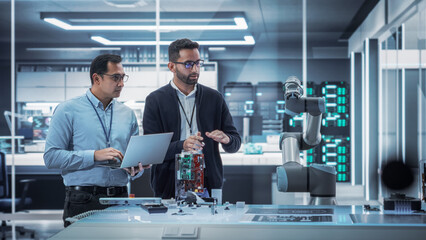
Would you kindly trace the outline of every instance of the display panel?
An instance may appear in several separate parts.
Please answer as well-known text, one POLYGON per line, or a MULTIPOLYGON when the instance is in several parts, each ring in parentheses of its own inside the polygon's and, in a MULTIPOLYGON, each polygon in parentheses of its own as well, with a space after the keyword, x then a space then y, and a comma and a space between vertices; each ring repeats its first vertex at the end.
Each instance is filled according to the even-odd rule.
POLYGON ((33 125, 32 123, 33 129, 33 140, 45 140, 47 136, 48 130, 50 125, 51 117, 45 116, 34 116, 33 119, 33 125))

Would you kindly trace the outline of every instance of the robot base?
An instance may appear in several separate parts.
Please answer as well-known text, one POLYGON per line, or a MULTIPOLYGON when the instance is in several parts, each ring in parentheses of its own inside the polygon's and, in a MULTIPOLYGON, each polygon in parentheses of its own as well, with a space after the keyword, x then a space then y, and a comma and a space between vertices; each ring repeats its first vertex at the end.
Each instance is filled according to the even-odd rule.
POLYGON ((311 196, 309 203, 309 205, 337 205, 337 202, 335 197, 313 197, 311 196))

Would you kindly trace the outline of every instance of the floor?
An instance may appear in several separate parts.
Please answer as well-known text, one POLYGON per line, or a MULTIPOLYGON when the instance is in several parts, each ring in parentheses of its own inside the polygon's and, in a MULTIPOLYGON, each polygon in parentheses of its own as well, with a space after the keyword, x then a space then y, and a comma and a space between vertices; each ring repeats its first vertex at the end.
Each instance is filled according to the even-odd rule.
MULTIPOLYGON (((35 211, 29 211, 32 213, 54 213, 58 215, 58 218, 54 220, 18 220, 14 222, 18 226, 23 226, 29 229, 34 229, 36 232, 35 238, 40 240, 47 239, 63 229, 63 223, 61 217, 62 210, 53 210, 35 211)), ((363 186, 352 186, 349 184, 344 184, 338 183, 336 190, 336 200, 338 205, 361 205, 368 204, 373 206, 381 204, 377 201, 365 201, 363 195, 363 186)), ((310 198, 308 193, 285 193, 277 192, 275 188, 272 194, 273 204, 294 205, 292 204, 301 205, 308 205, 310 198)), ((31 239, 28 234, 22 236, 17 234, 16 239, 31 239)), ((6 238, 7 239, 12 239, 10 232, 6 238)), ((11 222, 8 223, 10 226, 11 222)))
MULTIPOLYGON (((61 215, 62 215, 62 210, 30 210, 32 211, 25 211, 29 213, 41 214, 45 213, 50 214, 56 214, 57 218, 53 220, 18 220, 14 221, 16 226, 23 226, 27 229, 35 230, 35 238, 31 238, 30 234, 21 235, 18 233, 16 233, 16 239, 24 240, 29 239, 37 239, 42 240, 47 239, 63 229, 63 223, 61 215)), ((10 231, 6 236, 6 239, 13 239, 10 231)), ((8 226, 12 224, 12 222, 8 222, 8 226)), ((3 237, 1 233, 0 234, 0 237, 3 237)))

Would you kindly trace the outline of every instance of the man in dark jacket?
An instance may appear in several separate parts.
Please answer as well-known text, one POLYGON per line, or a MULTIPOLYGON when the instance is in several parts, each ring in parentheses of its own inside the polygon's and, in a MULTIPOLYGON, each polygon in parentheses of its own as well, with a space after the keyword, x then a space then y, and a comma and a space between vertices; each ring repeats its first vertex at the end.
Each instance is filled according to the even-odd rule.
POLYGON ((211 189, 222 188, 223 180, 223 167, 218 146, 220 142, 226 152, 233 153, 239 150, 241 143, 241 139, 235 127, 223 96, 215 90, 197 83, 201 67, 204 61, 200 59, 199 44, 188 39, 179 39, 170 44, 168 51, 169 55, 168 67, 174 76, 170 83, 153 92, 146 98, 143 119, 144 134, 149 134, 169 132, 175 132, 172 139, 163 163, 152 166, 151 175, 151 186, 156 197, 169 198, 175 197, 175 155, 183 151, 202 151, 205 159, 205 187, 211 194, 211 189))

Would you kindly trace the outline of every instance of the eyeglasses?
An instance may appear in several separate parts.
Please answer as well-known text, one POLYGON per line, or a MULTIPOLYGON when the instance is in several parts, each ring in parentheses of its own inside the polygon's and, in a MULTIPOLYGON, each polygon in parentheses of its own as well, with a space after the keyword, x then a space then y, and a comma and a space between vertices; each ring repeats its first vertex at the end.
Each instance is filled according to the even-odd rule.
POLYGON ((198 67, 202 67, 204 64, 204 60, 196 60, 198 61, 193 62, 195 61, 178 62, 172 62, 178 64, 182 64, 184 65, 186 69, 192 69, 195 64, 198 67))
POLYGON ((119 83, 122 79, 124 83, 128 81, 129 77, 128 75, 122 74, 124 75, 116 74, 109 74, 103 73, 105 74, 99 74, 102 75, 106 75, 111 77, 114 82, 119 83))

